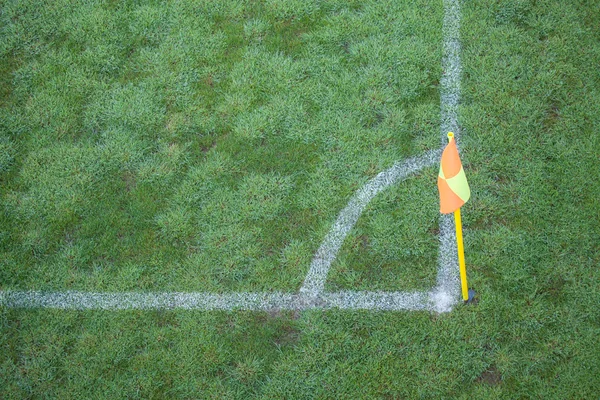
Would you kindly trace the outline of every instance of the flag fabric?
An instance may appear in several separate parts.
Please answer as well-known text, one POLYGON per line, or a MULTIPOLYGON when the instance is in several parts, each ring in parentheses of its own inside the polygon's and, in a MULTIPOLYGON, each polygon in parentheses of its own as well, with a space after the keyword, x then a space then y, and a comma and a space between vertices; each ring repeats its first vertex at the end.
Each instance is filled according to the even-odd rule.
POLYGON ((454 212, 467 202, 470 197, 470 189, 459 156, 455 140, 453 135, 449 134, 450 141, 444 150, 442 154, 438 179, 438 187, 440 198, 440 212, 446 214, 454 212))

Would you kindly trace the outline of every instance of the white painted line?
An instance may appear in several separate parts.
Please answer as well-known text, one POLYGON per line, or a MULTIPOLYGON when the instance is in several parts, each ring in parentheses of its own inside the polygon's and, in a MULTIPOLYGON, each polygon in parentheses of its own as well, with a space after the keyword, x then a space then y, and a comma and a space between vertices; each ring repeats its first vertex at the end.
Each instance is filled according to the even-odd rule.
MULTIPOLYGON (((443 57, 442 62, 443 74, 440 81, 441 120, 440 129, 442 146, 447 145, 447 132, 454 132, 458 147, 460 143, 461 130, 458 121, 458 111, 461 89, 461 79, 462 69, 460 57, 461 52, 460 37, 460 7, 459 0, 444 0, 444 15, 442 31, 443 41, 443 57)), ((439 232, 440 247, 439 251, 437 284, 433 291, 433 299, 439 312, 451 310, 454 304, 458 303, 460 288, 456 242, 453 215, 440 215, 439 232)))
POLYGON ((323 293, 322 297, 325 308, 354 309, 379 310, 435 310, 435 305, 431 303, 430 298, 427 292, 379 292, 357 291, 342 291, 344 292, 323 293))
POLYGON ((443 147, 447 144, 447 133, 451 131, 455 134, 455 139, 458 145, 461 131, 458 121, 458 109, 460 98, 462 68, 460 58, 461 49, 460 38, 460 6, 458 0, 444 0, 444 16, 442 30, 443 43, 442 76, 440 80, 441 114, 441 123, 440 127, 443 147))
POLYGON ((347 235, 371 200, 384 189, 415 173, 428 166, 433 165, 440 160, 441 150, 427 152, 424 156, 409 159, 401 163, 397 163, 387 170, 380 173, 372 179, 352 197, 348 204, 340 213, 334 225, 315 254, 308 273, 299 292, 312 296, 316 296, 323 292, 329 269, 347 235))
MULTIPOLYGON (((277 292, 265 293, 249 293, 245 292, 222 294, 200 293, 98 293, 73 291, 59 292, 19 291, 0 291, 0 306, 12 308, 33 308, 125 310, 130 309, 187 309, 210 310, 262 310, 285 309, 293 310, 338 308, 344 309, 397 310, 427 310, 447 313, 459 300, 459 287, 458 266, 452 215, 443 215, 440 219, 440 246, 438 275, 435 288, 428 292, 380 292, 358 291, 324 292, 324 287, 330 267, 347 235, 357 221, 367 204, 380 192, 391 185, 426 167, 439 162, 441 150, 433 150, 395 165, 372 179, 352 197, 348 205, 343 209, 315 255, 299 294, 277 292)), ((444 0, 443 43, 444 54, 442 64, 444 72, 441 78, 441 122, 442 144, 445 145, 447 131, 453 131, 458 143, 460 134, 458 119, 461 74, 459 30, 460 26, 460 10, 458 0, 444 0)))
POLYGON ((126 292, 116 293, 100 293, 73 291, 59 292, 21 291, 4 291, 0 301, 1 306, 13 308, 38 308, 77 309, 81 310, 90 309, 115 310, 136 309, 189 309, 212 310, 233 310, 237 309, 250 310, 267 310, 276 308, 289 309, 303 308, 298 295, 277 292, 265 293, 231 293, 227 294, 167 292, 153 293, 126 292))
POLYGON ((178 293, 174 292, 154 293, 127 292, 123 293, 98 293, 71 291, 61 292, 14 291, 3 291, 0 300, 0 305, 9 308, 40 308, 86 310, 128 310, 132 309, 145 310, 168 309, 201 310, 250 310, 257 311, 280 310, 329 309, 333 308, 346 309, 409 310, 437 310, 436 304, 432 301, 432 297, 426 292, 385 292, 347 291, 323 293, 316 297, 277 292, 216 294, 206 293, 178 293))

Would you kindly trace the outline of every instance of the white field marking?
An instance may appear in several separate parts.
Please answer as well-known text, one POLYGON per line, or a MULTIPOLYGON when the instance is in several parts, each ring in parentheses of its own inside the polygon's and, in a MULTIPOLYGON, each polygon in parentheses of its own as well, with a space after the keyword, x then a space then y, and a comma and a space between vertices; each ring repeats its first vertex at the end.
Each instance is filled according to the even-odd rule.
MULTIPOLYGON (((461 131, 458 122, 458 108, 460 99, 462 70, 460 56, 461 52, 460 35, 460 21, 461 17, 459 0, 444 0, 444 15, 442 31, 443 41, 443 53, 442 66, 443 72, 440 82, 441 123, 440 128, 442 146, 447 145, 447 132, 453 132, 459 147, 461 131)), ((435 304, 438 312, 450 311, 453 305, 459 301, 458 295, 460 288, 458 269, 458 261, 453 216, 441 214, 440 219, 439 238, 440 242, 438 266, 437 284, 433 291, 431 302, 435 304)))
MULTIPOLYGON (((372 179, 354 195, 347 206, 342 211, 314 257, 303 285, 298 294, 278 292, 264 293, 249 293, 245 292, 224 294, 198 293, 100 293, 69 291, 63 292, 15 291, 0 291, 0 306, 16 308, 98 309, 115 310, 140 309, 254 310, 288 309, 293 310, 339 308, 344 309, 397 310, 425 310, 448 313, 459 300, 459 287, 458 266, 452 215, 443 215, 440 219, 440 241, 439 266, 436 286, 428 292, 379 292, 357 291, 323 292, 328 271, 346 236, 368 203, 385 188, 438 161, 442 150, 435 150, 395 165, 372 179)), ((458 110, 461 74, 459 29, 460 25, 459 0, 444 0, 443 41, 443 75, 441 79, 441 123, 442 145, 446 146, 446 132, 453 131, 458 144, 460 135, 458 120, 458 110)))
POLYGON ((136 309, 190 309, 213 310, 226 310, 243 309, 247 310, 292 309, 302 308, 297 295, 279 292, 263 293, 237 293, 223 294, 201 293, 180 293, 176 292, 150 293, 129 292, 113 293, 99 293, 74 291, 56 292, 23 291, 18 292, 5 291, 0 301, 3 306, 18 308, 37 308, 78 309, 82 310, 89 309, 117 310, 136 309))
POLYGON ((137 309, 141 310, 164 309, 208 310, 252 310, 257 311, 286 310, 327 309, 335 308, 346 309, 412 310, 424 310, 437 311, 436 305, 430 302, 430 295, 425 292, 388 292, 348 291, 323 293, 317 297, 278 292, 246 293, 215 294, 207 293, 179 293, 175 292, 155 293, 138 293, 134 292, 114 293, 99 293, 70 291, 64 292, 4 291, 0 298, 0 305, 9 308, 40 308, 86 310, 124 310, 137 309))
POLYGON ((460 89, 462 70, 460 56, 461 49, 460 38, 460 9, 459 0, 444 0, 444 15, 442 31, 443 41, 442 76, 440 80, 441 92, 441 123, 440 127, 442 139, 442 146, 447 145, 447 132, 454 132, 456 143, 459 144, 460 128, 458 124, 458 108, 460 97, 461 87, 460 89))

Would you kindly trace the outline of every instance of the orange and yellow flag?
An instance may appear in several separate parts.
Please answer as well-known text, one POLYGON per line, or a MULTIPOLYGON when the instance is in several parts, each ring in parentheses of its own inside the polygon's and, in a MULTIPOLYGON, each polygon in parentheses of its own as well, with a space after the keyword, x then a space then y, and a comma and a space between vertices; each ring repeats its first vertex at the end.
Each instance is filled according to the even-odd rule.
POLYGON ((454 212, 467 202, 470 197, 470 189, 459 156, 455 140, 453 135, 449 134, 450 141, 444 150, 442 154, 438 179, 438 188, 440 196, 440 212, 445 214, 454 212))

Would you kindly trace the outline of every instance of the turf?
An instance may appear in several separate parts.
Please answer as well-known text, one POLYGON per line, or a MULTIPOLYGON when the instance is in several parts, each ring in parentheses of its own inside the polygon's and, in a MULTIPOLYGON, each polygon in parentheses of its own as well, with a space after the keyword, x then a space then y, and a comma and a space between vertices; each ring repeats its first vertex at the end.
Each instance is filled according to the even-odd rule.
MULTIPOLYGON (((0 289, 179 291, 297 290, 323 237, 352 194, 371 177, 401 159, 439 146, 439 81, 441 74, 441 2, 374 1, 266 1, 258 2, 52 2, 2 1, 0 9, 0 178, 1 186, 0 289)), ((477 304, 448 313, 347 311, 263 312, 0 310, 0 398, 594 398, 600 390, 600 322, 598 193, 600 101, 599 5, 591 1, 487 1, 462 3, 462 50, 461 153, 473 194, 463 211, 469 280, 479 295, 477 304)), ((427 288, 435 278, 436 228, 435 169, 429 168, 375 198, 343 246, 328 283, 329 288, 405 290, 427 288)))
POLYGON ((311 4, 235 2, 178 4, 80 4, 67 13, 56 4, 29 11, 22 5, 10 3, 5 14, 6 54, 14 60, 3 85, 12 93, 3 111, 7 141, 14 146, 4 194, 6 238, 3 284, 13 288, 101 290, 194 290, 198 291, 297 290, 307 272, 312 255, 349 197, 367 180, 396 161, 435 146, 439 100, 438 82, 441 74, 441 5, 371 2, 364 5, 341 2, 311 4), (432 25, 420 24, 424 17, 431 18, 432 25))

